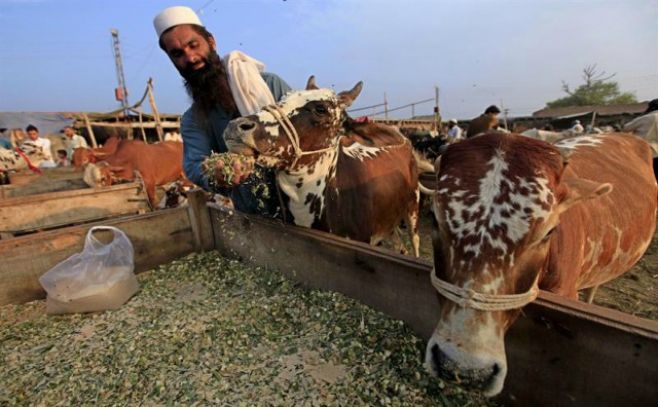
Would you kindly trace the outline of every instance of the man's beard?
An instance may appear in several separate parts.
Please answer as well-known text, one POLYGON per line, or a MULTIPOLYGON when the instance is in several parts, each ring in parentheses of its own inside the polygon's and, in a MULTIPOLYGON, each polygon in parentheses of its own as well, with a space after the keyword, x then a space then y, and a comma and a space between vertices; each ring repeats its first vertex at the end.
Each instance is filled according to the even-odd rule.
POLYGON ((224 66, 216 51, 210 50, 208 54, 204 59, 205 65, 199 70, 193 70, 189 67, 179 71, 185 80, 185 86, 188 93, 193 100, 195 105, 195 111, 201 115, 200 119, 206 119, 213 108, 218 105, 232 118, 240 116, 229 86, 228 77, 224 66))

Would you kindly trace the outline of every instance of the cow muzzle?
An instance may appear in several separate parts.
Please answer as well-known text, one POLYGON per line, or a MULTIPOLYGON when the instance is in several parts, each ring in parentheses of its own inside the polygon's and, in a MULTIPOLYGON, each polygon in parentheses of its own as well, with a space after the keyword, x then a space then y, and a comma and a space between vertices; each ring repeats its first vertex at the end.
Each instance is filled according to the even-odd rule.
POLYGON ((478 391, 488 397, 495 396, 502 391, 507 370, 505 358, 501 359, 484 355, 474 357, 466 354, 455 344, 437 340, 433 336, 427 346, 425 358, 425 366, 430 374, 450 382, 454 382, 464 387, 478 391))
POLYGON ((254 136, 259 124, 249 117, 241 117, 231 121, 224 133, 224 137, 227 147, 230 152, 249 156, 254 156, 258 154, 258 150, 256 144, 254 136))

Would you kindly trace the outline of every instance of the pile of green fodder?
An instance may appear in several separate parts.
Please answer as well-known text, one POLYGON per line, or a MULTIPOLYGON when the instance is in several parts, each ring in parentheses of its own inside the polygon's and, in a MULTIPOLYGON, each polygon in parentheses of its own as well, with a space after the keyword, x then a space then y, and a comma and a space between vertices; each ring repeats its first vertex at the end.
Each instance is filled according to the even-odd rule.
POLYGON ((46 316, 44 301, 0 307, 0 405, 135 405, 139 404, 222 405, 383 405, 484 405, 487 401, 428 375, 422 367, 423 343, 403 324, 339 294, 301 288, 276 272, 226 259, 213 252, 187 257, 139 275, 141 291, 119 310, 85 315, 46 316))

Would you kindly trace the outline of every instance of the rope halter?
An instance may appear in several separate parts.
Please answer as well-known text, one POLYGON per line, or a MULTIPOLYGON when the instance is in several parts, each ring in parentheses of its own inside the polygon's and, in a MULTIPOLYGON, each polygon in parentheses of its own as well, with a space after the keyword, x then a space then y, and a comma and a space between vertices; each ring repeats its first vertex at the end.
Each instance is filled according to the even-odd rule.
POLYGON ((274 118, 281 126, 283 128, 284 132, 290 141, 294 151, 295 156, 291 168, 295 166, 299 159, 306 155, 317 154, 322 153, 336 149, 336 146, 332 146, 322 149, 317 150, 303 151, 300 146, 299 136, 296 130, 283 110, 277 105, 271 105, 269 106, 265 106, 261 109, 271 114, 274 118))
POLYGON ((531 302, 535 300, 539 292, 538 285, 539 274, 538 274, 529 290, 520 294, 503 295, 480 293, 469 289, 465 289, 448 282, 437 277, 434 268, 431 273, 431 282, 435 289, 444 297, 460 306, 485 311, 503 311, 521 308, 531 302))

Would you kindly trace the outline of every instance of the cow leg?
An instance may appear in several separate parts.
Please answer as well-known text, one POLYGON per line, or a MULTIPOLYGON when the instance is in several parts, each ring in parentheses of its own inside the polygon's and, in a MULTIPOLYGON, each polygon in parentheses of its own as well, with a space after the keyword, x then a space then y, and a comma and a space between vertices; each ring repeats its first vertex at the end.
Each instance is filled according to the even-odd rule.
POLYGON ((394 244, 394 248, 397 252, 405 255, 409 253, 401 237, 401 232, 399 227, 395 227, 391 235, 394 244))
POLYGON ((595 286, 585 289, 586 301, 588 304, 592 304, 593 301, 595 297, 595 295, 599 286, 600 285, 595 285, 595 286))
POLYGON ((405 220, 407 225, 407 229, 412 246, 415 257, 420 257, 420 239, 418 231, 419 206, 420 196, 420 192, 417 188, 415 192, 416 199, 412 203, 407 211, 405 220))

